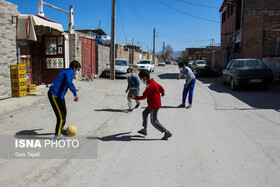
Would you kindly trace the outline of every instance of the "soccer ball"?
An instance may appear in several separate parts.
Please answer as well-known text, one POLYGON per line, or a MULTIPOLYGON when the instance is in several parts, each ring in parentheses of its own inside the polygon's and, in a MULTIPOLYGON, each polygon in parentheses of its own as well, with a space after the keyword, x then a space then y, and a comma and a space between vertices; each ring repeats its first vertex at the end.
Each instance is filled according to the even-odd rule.
POLYGON ((77 132, 77 127, 74 125, 69 125, 66 130, 66 133, 70 136, 75 136, 77 132))

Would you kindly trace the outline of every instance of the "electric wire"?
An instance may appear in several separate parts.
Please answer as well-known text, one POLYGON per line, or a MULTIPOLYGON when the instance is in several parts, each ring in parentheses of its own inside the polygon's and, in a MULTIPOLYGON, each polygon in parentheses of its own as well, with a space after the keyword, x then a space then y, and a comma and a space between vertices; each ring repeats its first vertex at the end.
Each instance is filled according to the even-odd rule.
POLYGON ((186 4, 190 4, 190 5, 202 7, 215 9, 219 9, 219 7, 210 6, 206 5, 198 4, 190 2, 183 0, 177 0, 175 1, 181 2, 186 4))
POLYGON ((216 23, 221 23, 217 21, 204 18, 190 14, 175 8, 167 4, 162 2, 163 1, 158 0, 154 0, 161 4, 166 6, 173 10, 181 13, 191 17, 206 21, 216 23))

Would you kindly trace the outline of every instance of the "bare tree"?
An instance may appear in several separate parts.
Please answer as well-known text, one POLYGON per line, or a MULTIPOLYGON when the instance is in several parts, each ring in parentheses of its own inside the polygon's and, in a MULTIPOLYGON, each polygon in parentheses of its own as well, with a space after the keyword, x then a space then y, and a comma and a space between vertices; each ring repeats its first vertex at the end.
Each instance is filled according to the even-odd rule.
POLYGON ((171 56, 172 52, 173 54, 173 49, 171 45, 167 45, 164 49, 164 53, 162 53, 161 57, 164 61, 168 60, 171 56))

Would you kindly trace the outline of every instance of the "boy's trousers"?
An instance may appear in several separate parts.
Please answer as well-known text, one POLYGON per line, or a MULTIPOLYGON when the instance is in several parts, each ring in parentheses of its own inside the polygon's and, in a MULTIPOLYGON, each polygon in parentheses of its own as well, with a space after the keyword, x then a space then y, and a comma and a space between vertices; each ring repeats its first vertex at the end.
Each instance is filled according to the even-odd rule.
MULTIPOLYGON (((139 91, 135 89, 136 90, 129 90, 127 97, 128 103, 129 110, 130 109, 134 108, 132 106, 132 99, 129 97, 135 96, 139 96, 139 91)), ((140 101, 139 100, 135 100, 136 102, 136 104, 140 104, 140 101)))
POLYGON ((143 127, 146 128, 147 128, 148 118, 149 113, 150 115, 150 119, 153 126, 157 129, 162 132, 162 133, 166 131, 166 128, 162 126, 160 122, 159 122, 157 118, 158 110, 160 109, 150 110, 148 107, 143 111, 142 115, 143 119, 143 127))
POLYGON ((48 97, 55 114, 57 119, 57 122, 55 130, 55 135, 59 135, 64 126, 66 122, 66 119, 67 111, 65 103, 65 99, 61 99, 56 97, 50 93, 48 91, 48 97))
POLYGON ((182 103, 186 103, 186 98, 189 92, 188 100, 189 104, 192 104, 193 98, 193 93, 195 85, 196 79, 192 79, 194 80, 190 81, 186 88, 183 89, 182 103))

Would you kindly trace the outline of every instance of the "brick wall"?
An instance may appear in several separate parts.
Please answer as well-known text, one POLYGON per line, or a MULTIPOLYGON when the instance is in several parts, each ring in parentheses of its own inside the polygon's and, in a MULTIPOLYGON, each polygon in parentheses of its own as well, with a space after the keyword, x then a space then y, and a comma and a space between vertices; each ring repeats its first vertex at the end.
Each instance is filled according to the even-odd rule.
POLYGON ((259 15, 247 15, 244 19, 243 29, 242 50, 242 57, 245 58, 262 58, 263 56, 263 48, 264 30, 272 26, 277 25, 280 23, 280 15, 271 15, 267 13, 263 13, 259 15))
POLYGON ((1 58, 0 65, 0 99, 11 97, 11 92, 10 73, 9 66, 12 64, 16 64, 17 62, 17 56, 16 51, 17 53, 16 42, 16 19, 15 17, 12 21, 12 16, 14 16, 18 15, 18 6, 3 0, 0 0, 0 54, 1 58))
POLYGON ((98 71, 98 75, 100 76, 106 68, 106 65, 109 64, 110 64, 110 47, 101 45, 96 45, 97 49, 97 59, 98 71))
POLYGON ((278 0, 245 0, 244 7, 245 11, 244 12, 244 16, 249 15, 254 15, 259 14, 262 12, 266 12, 272 15, 276 15, 280 13, 280 8, 279 10, 280 5, 280 1, 278 0))

